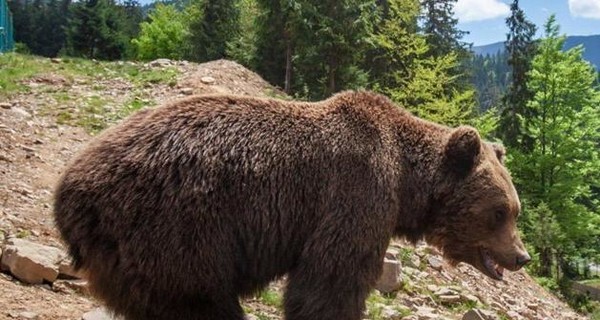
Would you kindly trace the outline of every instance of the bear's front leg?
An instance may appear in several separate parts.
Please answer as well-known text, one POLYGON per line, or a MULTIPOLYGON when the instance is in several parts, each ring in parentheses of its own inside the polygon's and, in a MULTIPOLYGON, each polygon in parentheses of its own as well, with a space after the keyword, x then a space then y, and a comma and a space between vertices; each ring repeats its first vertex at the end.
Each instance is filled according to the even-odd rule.
MULTIPOLYGON (((327 239, 321 239, 305 249, 303 257, 299 263, 289 274, 284 304, 286 320, 358 320, 362 319, 366 298, 380 275, 382 268, 384 255, 387 242, 383 241, 377 244, 358 243, 340 235, 327 239)), ((354 240, 365 239, 354 233, 354 240)))

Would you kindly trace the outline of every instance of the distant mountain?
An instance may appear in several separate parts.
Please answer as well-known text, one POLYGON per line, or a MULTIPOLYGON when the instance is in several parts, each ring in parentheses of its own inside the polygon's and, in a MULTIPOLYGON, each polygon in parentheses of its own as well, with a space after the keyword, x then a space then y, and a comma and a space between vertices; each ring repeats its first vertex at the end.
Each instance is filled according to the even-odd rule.
MULTIPOLYGON (((581 44, 585 48, 583 55, 584 59, 589 61, 596 66, 596 69, 600 70, 600 35, 592 35, 588 36, 568 36, 563 49, 567 50, 581 44)), ((503 41, 490 44, 481 46, 473 46, 472 51, 478 55, 492 55, 505 50, 503 41)))

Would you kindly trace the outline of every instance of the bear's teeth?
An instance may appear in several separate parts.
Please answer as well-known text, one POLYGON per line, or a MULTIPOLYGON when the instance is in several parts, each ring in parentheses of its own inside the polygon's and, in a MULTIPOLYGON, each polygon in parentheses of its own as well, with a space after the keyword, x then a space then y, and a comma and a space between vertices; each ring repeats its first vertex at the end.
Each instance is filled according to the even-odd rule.
POLYGON ((502 277, 503 275, 504 268, 498 265, 497 265, 495 269, 496 273, 500 276, 502 277))

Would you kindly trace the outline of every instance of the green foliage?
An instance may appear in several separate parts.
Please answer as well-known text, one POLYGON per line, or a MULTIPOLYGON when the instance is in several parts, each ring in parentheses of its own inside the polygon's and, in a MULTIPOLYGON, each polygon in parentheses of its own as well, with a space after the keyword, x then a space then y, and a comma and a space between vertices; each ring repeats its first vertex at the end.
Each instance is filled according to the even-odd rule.
POLYGON ((423 32, 430 50, 428 53, 432 56, 444 56, 452 53, 462 55, 466 55, 466 44, 460 41, 467 32, 462 31, 457 28, 458 19, 454 18, 453 8, 457 0, 424 0, 420 2, 423 9, 422 21, 423 25, 423 32))
POLYGON ((287 93, 290 93, 290 78, 292 70, 292 57, 294 48, 295 38, 302 35, 295 32, 299 23, 301 5, 300 1, 279 0, 256 0, 259 11, 256 17, 256 50, 253 60, 253 64, 258 72, 269 82, 280 87, 284 87, 287 93))
POLYGON ((247 67, 254 68, 254 60, 256 56, 257 48, 257 32, 255 26, 255 22, 256 18, 261 12, 258 7, 257 0, 238 0, 237 6, 240 13, 239 22, 239 28, 244 32, 240 32, 233 37, 231 41, 227 43, 226 56, 247 67))
POLYGON ((545 35, 539 46, 539 52, 534 58, 527 86, 535 94, 527 103, 528 110, 518 115, 525 135, 531 138, 531 145, 528 151, 513 150, 510 166, 524 202, 524 218, 526 222, 523 229, 528 242, 532 244, 539 259, 538 275, 550 276, 553 255, 569 258, 585 255, 598 254, 597 242, 591 241, 600 235, 600 217, 598 213, 598 201, 592 190, 598 187, 600 168, 598 145, 600 141, 600 93, 596 86, 595 72, 592 66, 582 59, 582 51, 580 47, 563 52, 564 37, 559 36, 555 20, 552 16, 545 26, 545 35))
POLYGON ((123 22, 120 15, 120 11, 112 0, 85 0, 74 4, 71 8, 71 15, 67 27, 67 52, 73 56, 106 60, 112 60, 121 59, 125 53, 128 40, 124 33, 123 22))
POLYGON ((425 37, 417 33, 420 6, 418 0, 408 1, 393 0, 388 2, 387 15, 376 26, 376 30, 371 39, 375 49, 372 54, 375 66, 371 73, 375 89, 389 96, 400 105, 410 110, 418 116, 440 123, 452 126, 466 123, 474 116, 474 90, 457 90, 456 85, 457 77, 451 75, 458 64, 457 55, 453 53, 438 57, 429 55, 429 49, 425 37))
POLYGON ((493 136, 497 129, 500 117, 499 117, 497 109, 491 108, 475 117, 471 118, 467 123, 476 128, 477 128, 480 134, 484 139, 491 140, 493 139, 493 136))
POLYGON ((476 98, 479 112, 485 112, 490 109, 495 108, 499 110, 504 110, 502 100, 504 94, 509 84, 510 70, 507 61, 508 57, 506 52, 499 52, 493 55, 476 55, 471 58, 465 67, 466 69, 470 70, 471 82, 474 86, 476 91, 476 98))
POLYGON ((154 10, 149 13, 147 21, 143 22, 140 26, 141 30, 138 38, 132 40, 132 43, 136 49, 136 57, 141 60, 151 60, 159 58, 178 59, 182 59, 186 51, 186 41, 189 34, 188 27, 188 18, 186 12, 179 11, 172 5, 165 5, 158 3, 154 10))
POLYGON ((363 87, 367 85, 367 77, 364 71, 358 65, 363 58, 366 45, 372 22, 376 13, 374 2, 369 0, 315 1, 301 0, 296 8, 300 9, 293 20, 297 22, 291 27, 292 31, 294 48, 293 66, 294 82, 292 86, 293 90, 312 100, 321 99, 343 89, 354 89, 363 87))
POLYGON ((63 30, 67 22, 68 13, 71 0, 49 0, 47 1, 37 0, 35 1, 9 1, 8 3, 13 14, 15 33, 15 41, 25 44, 31 53, 44 56, 51 57, 57 56, 65 43, 65 34, 63 30))
POLYGON ((500 132, 504 141, 508 146, 524 150, 530 148, 531 140, 527 139, 517 115, 530 116, 529 112, 535 112, 531 108, 527 108, 526 103, 532 99, 534 92, 527 84, 529 80, 529 73, 531 69, 531 63, 536 52, 536 43, 534 39, 536 31, 536 26, 528 20, 519 5, 518 0, 514 0, 511 6, 511 16, 506 19, 506 23, 510 29, 507 35, 506 48, 508 56, 508 64, 511 68, 510 79, 508 89, 503 98, 504 106, 501 119, 500 132))
POLYGON ((195 61, 202 62, 220 59, 226 57, 227 44, 234 39, 235 39, 239 32, 239 8, 236 4, 238 0, 198 0, 201 2, 194 4, 200 9, 199 13, 191 17, 188 40, 191 47, 188 59, 195 61))
POLYGON ((261 297, 259 297, 262 302, 267 305, 278 308, 282 308, 283 304, 281 294, 276 291, 268 289, 261 291, 260 296, 261 297))
POLYGON ((21 82, 21 81, 30 77, 44 72, 50 69, 49 62, 44 63, 30 56, 14 53, 7 53, 0 56, 0 98, 5 98, 12 93, 26 90, 26 87, 21 82))

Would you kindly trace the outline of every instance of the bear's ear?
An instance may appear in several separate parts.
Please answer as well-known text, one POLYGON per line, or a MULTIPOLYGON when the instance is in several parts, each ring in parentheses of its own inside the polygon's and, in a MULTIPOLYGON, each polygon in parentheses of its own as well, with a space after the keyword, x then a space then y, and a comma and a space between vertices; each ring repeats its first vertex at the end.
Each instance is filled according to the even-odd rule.
POLYGON ((506 150, 503 145, 502 145, 498 143, 490 143, 490 144, 496 155, 496 156, 500 162, 500 163, 504 164, 505 154, 506 156, 506 150))
POLYGON ((462 174, 469 172, 473 167, 481 151, 481 140, 479 134, 474 128, 466 126, 461 126, 455 129, 454 129, 450 136, 445 148, 445 154, 449 167, 462 174))

